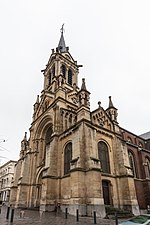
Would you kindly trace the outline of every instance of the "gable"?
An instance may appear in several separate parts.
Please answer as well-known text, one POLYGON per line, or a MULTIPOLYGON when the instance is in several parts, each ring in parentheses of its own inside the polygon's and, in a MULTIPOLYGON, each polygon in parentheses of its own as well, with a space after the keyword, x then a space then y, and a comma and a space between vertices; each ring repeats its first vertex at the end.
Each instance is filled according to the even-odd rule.
POLYGON ((44 94, 41 98, 40 104, 39 102, 38 105, 34 113, 34 116, 36 120, 39 116, 40 116, 45 112, 46 112, 50 105, 51 105, 54 98, 53 94, 49 93, 44 93, 44 94))
POLYGON ((102 107, 96 110, 91 113, 91 117, 92 123, 101 127, 103 127, 109 130, 113 130, 113 124, 107 113, 106 113, 102 107))
POLYGON ((74 64, 75 62, 75 61, 69 52, 64 52, 66 53, 62 53, 61 55, 74 64))

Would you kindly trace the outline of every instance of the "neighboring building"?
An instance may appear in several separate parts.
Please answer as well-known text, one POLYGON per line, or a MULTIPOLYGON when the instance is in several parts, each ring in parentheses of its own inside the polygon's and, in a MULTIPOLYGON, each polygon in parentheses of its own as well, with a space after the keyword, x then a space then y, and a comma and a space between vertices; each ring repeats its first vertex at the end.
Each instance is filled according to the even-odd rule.
POLYGON ((138 201, 138 204, 141 210, 143 209, 147 209, 150 205, 150 132, 148 132, 139 136, 136 135, 124 129, 120 128, 122 135, 122 139, 126 142, 128 153, 130 168, 131 168, 134 179, 135 188, 136 192, 136 196, 138 201))
POLYGON ((10 191, 13 179, 14 179, 15 166, 17 162, 18 161, 9 160, 11 161, 9 161, 1 166, 0 167, 0 200, 4 203, 8 203, 9 201, 10 195, 10 191))
POLYGON ((105 217, 106 207, 114 207, 129 210, 135 214, 139 214, 141 210, 145 210, 150 203, 150 139, 145 139, 129 132, 119 126, 117 119, 117 109, 113 105, 111 97, 109 97, 109 104, 107 109, 102 108, 100 101, 98 104, 98 108, 91 112, 90 109, 90 93, 86 87, 85 80, 82 78, 82 85, 80 89, 78 87, 78 74, 80 65, 74 60, 65 44, 64 38, 62 29, 61 38, 55 52, 54 48, 45 69, 42 71, 44 75, 44 87, 34 106, 33 121, 30 128, 30 136, 27 140, 27 132, 21 143, 20 159, 17 164, 15 178, 12 189, 11 199, 11 203, 17 207, 40 207, 40 210, 53 210, 58 202, 63 212, 67 206, 69 213, 75 214, 78 207, 80 215, 91 215, 95 209, 98 216, 105 217))

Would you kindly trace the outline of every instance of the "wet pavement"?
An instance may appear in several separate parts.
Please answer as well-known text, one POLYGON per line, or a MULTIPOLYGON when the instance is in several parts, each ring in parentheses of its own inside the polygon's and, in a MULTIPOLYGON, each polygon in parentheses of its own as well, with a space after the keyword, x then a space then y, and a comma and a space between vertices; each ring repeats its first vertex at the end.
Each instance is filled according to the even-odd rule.
MULTIPOLYGON (((79 217, 79 221, 77 221, 77 219, 75 216, 67 215, 67 219, 65 218, 65 214, 60 212, 59 213, 51 212, 43 212, 42 215, 39 211, 31 210, 24 210, 24 213, 23 213, 20 218, 20 214, 21 210, 17 209, 14 210, 14 215, 12 224, 11 221, 10 223, 12 211, 10 209, 9 217, 10 218, 6 219, 7 212, 7 208, 4 206, 3 206, 1 211, 0 218, 0 225, 31 225, 29 224, 36 225, 81 225, 91 225, 95 223, 94 218, 90 217, 79 217)), ((114 225, 116 224, 114 220, 110 219, 106 219, 96 218, 96 224, 107 225, 114 225)))

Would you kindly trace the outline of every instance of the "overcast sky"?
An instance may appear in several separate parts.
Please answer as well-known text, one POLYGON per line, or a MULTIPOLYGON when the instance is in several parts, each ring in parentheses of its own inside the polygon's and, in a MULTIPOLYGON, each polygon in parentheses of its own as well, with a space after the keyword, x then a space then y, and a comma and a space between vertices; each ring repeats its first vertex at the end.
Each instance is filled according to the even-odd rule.
MULTIPOLYGON (((108 108, 108 96, 111 95, 115 107, 118 108, 118 121, 120 126, 136 134, 144 133, 150 130, 150 34, 150 0, 141 1, 137 0, 58 0, 0 0, 0 106, 0 139, 6 139, 5 143, 0 143, 1 148, 0 155, 6 157, 5 161, 9 159, 18 160, 20 149, 20 143, 24 136, 24 132, 29 130, 32 121, 33 105, 38 94, 40 94, 43 88, 43 75, 40 71, 45 68, 51 53, 51 49, 57 47, 60 37, 60 29, 63 23, 65 24, 65 33, 64 33, 66 45, 69 46, 70 52, 78 64, 82 64, 84 68, 80 68, 79 79, 79 87, 83 76, 86 80, 87 89, 91 92, 91 110, 97 109, 97 101, 102 101, 102 107, 108 108)), ((1 158, 0 163, 5 162, 1 158)))

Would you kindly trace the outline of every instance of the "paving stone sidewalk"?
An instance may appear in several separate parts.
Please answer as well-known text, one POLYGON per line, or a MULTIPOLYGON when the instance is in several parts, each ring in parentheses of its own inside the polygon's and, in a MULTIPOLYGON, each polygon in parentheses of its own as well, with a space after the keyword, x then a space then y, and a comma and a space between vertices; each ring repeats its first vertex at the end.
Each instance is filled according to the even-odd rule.
MULTIPOLYGON (((65 214, 61 213, 44 212, 42 213, 44 214, 40 215, 39 211, 29 210, 24 210, 24 214, 23 218, 20 218, 20 211, 22 210, 16 209, 15 208, 13 223, 10 222, 11 213, 11 209, 9 215, 9 219, 6 219, 7 209, 5 206, 3 206, 1 211, 0 218, 0 225, 31 225, 29 224, 36 225, 80 225, 90 225, 94 224, 94 219, 91 217, 81 217, 79 218, 79 222, 76 221, 76 217, 70 215, 69 214, 67 219, 65 218, 65 214)), ((103 225, 115 225, 115 221, 111 219, 105 219, 97 218, 96 220, 96 224, 103 225)))

